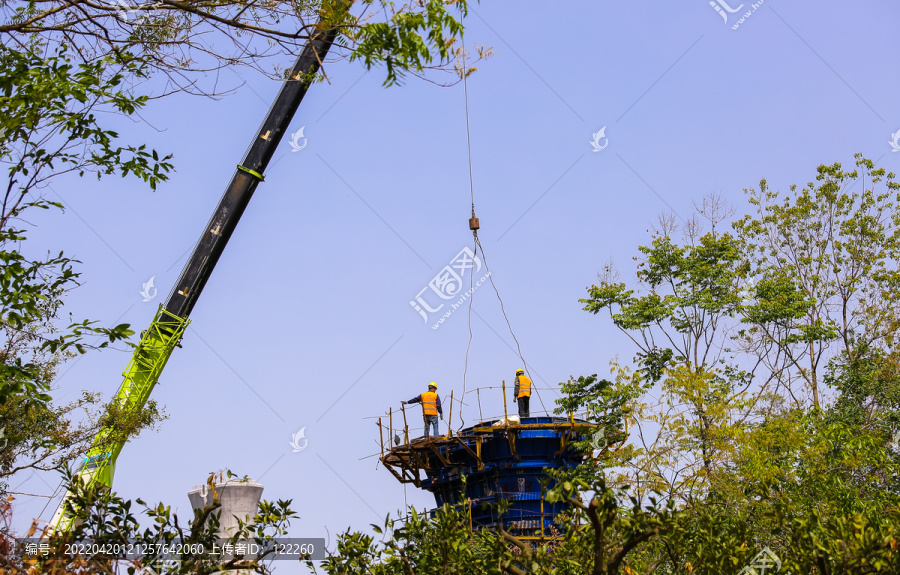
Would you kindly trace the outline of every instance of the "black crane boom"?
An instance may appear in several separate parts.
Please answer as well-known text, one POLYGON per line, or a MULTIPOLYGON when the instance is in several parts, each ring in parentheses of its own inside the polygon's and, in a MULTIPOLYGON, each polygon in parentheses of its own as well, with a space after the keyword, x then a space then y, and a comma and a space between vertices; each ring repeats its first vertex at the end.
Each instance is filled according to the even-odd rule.
POLYGON ((175 284, 165 304, 166 311, 183 319, 187 319, 253 194, 259 182, 263 180, 266 168, 290 123, 312 80, 317 73, 337 34, 336 29, 315 32, 305 46, 268 112, 242 161, 238 166, 216 209, 175 284))

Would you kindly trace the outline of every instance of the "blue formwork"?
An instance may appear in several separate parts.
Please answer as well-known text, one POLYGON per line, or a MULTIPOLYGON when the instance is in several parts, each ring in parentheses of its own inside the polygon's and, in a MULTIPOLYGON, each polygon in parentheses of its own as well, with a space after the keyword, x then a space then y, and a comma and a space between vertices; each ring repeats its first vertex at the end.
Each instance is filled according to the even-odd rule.
MULTIPOLYGON (((547 535, 565 506, 559 503, 550 504, 543 499, 547 489, 553 486, 544 469, 573 468, 591 454, 573 450, 571 440, 582 440, 595 426, 583 420, 551 417, 529 417, 508 426, 492 426, 493 421, 481 422, 462 430, 454 438, 432 438, 419 444, 410 444, 417 455, 408 460, 419 462, 414 472, 424 471, 426 478, 410 481, 434 494, 437 507, 445 505, 470 505, 473 527, 495 526, 501 523, 511 533, 526 537, 547 535), (510 502, 506 514, 499 518, 496 505, 501 499, 510 502), (463 474, 466 478, 465 494, 461 492, 463 474)), ((397 465, 397 461, 383 458, 386 466, 397 465)), ((402 446, 398 452, 410 446, 402 446)), ((391 468, 395 476, 401 476, 391 468)))

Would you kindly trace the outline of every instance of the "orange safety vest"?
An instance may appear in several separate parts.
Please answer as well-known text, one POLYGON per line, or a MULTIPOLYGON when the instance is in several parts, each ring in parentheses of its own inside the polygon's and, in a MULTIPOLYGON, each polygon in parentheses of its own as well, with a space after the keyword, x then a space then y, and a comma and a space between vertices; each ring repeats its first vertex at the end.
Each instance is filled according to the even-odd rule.
POLYGON ((423 409, 423 415, 427 416, 430 415, 438 415, 437 406, 438 393, 428 391, 421 394, 422 405, 423 409))
POLYGON ((531 381, 527 376, 521 375, 517 377, 517 382, 519 386, 519 392, 516 399, 523 397, 530 397, 531 391, 531 381))

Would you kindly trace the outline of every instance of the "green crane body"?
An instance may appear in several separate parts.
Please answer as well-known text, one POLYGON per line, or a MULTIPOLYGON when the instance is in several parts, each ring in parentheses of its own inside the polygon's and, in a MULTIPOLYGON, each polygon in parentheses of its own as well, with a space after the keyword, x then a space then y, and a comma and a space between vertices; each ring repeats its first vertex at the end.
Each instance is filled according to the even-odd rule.
MULTIPOLYGON (((337 29, 318 29, 310 37, 262 123, 241 163, 236 170, 203 234, 194 249, 165 304, 161 305, 148 329, 144 331, 124 374, 124 380, 113 401, 124 413, 140 413, 145 407, 150 395, 174 349, 179 343, 189 322, 188 317, 214 268, 263 174, 306 92, 337 35, 337 29)), ((125 443, 125 438, 116 437, 114 428, 106 426, 99 431, 75 475, 86 485, 101 484, 111 487, 117 459, 125 443)), ((71 495, 71 489, 64 496, 44 534, 66 533, 73 527, 74 517, 67 509, 67 502, 71 495)))
MULTIPOLYGON (((161 304, 149 328, 144 333, 123 374, 124 380, 112 402, 128 412, 139 412, 145 407, 150 395, 175 347, 179 342, 190 320, 168 313, 161 304)), ((99 431, 76 474, 86 484, 97 483, 112 486, 116 460, 126 442, 111 438, 112 431, 108 426, 99 431)), ((65 512, 65 503, 70 493, 67 493, 49 524, 51 532, 67 532, 72 526, 73 517, 65 512)))

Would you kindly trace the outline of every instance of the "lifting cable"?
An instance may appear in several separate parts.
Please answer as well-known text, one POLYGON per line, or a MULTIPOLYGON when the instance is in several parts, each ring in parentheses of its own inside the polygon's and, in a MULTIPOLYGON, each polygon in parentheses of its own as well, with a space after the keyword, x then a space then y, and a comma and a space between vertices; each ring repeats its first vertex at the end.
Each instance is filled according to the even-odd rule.
MULTIPOLYGON (((488 277, 500 303, 500 307, 510 333, 515 341, 518 355, 522 363, 523 368, 532 380, 530 372, 522 354, 519 342, 514 333, 504 307, 502 299, 496 286, 486 260, 484 249, 478 237, 479 221, 475 213, 474 190, 468 99, 466 58, 464 34, 461 34, 462 52, 462 76, 464 88, 466 130, 470 187, 471 211, 471 217, 469 221, 469 227, 473 234, 473 260, 478 257, 479 248, 488 277)), ((469 336, 466 349, 463 379, 463 392, 460 401, 460 425, 457 431, 463 430, 465 424, 462 408, 467 390, 467 374, 469 354, 473 337, 471 317, 474 298, 474 273, 470 273, 470 282, 468 314, 468 330, 469 336)), ((532 388, 536 393, 544 411, 547 412, 537 388, 533 384, 532 388)))
MULTIPOLYGON (((527 373, 529 378, 533 380, 528 365, 523 356, 519 342, 513 331, 511 324, 505 311, 504 305, 498 289, 494 283, 493 278, 488 265, 483 247, 475 231, 472 232, 475 236, 476 255, 479 248, 481 252, 481 257, 486 269, 488 277, 500 304, 501 311, 507 325, 508 329, 516 344, 516 351, 522 363, 523 369, 527 373)), ((548 413, 546 407, 543 402, 538 389, 536 385, 530 386, 535 392, 544 412, 548 413)), ((471 342, 471 302, 472 296, 470 296, 470 314, 469 318, 470 340, 471 342)), ((468 360, 468 347, 467 351, 466 364, 468 360)), ((464 382, 464 396, 465 394, 465 380, 464 382)))
MULTIPOLYGON (((466 55, 464 37, 464 32, 461 36, 462 52, 462 73, 464 89, 466 129, 470 187, 471 209, 470 229, 472 230, 474 238, 473 261, 477 256, 478 242, 477 233, 479 222, 475 215, 474 191, 469 121, 469 110, 468 105, 466 55)), ((473 334, 471 324, 472 303, 474 295, 474 273, 470 268, 470 281, 468 319, 468 332, 469 336, 466 349, 463 379, 463 391, 460 401, 459 413, 461 422, 458 431, 464 428, 463 407, 466 393, 468 360, 473 334)))

